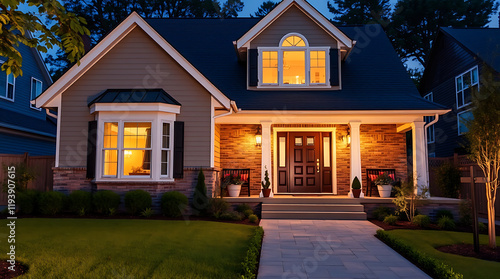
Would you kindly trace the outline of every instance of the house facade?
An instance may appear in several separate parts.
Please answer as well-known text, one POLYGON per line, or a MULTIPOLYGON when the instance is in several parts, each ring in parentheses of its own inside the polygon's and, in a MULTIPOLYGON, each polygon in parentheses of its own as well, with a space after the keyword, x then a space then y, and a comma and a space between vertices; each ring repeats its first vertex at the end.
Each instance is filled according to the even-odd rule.
POLYGON ((146 189, 156 198, 165 191, 176 190, 192 196, 198 171, 203 168, 210 195, 215 191, 221 169, 250 169, 250 194, 259 196, 265 169, 269 170, 273 194, 308 194, 351 195, 351 181, 357 176, 365 189, 368 169, 393 169, 399 179, 407 177, 406 131, 413 130, 413 168, 418 186, 427 184, 427 155, 424 117, 441 115, 449 111, 446 107, 424 100, 418 93, 380 25, 345 27, 335 26, 304 0, 284 0, 263 19, 144 19, 133 13, 83 58, 80 66, 75 66, 36 100, 37 107, 58 109, 58 138, 54 184, 54 190, 69 191, 80 189, 108 189, 123 192, 134 189, 146 189))
MULTIPOLYGON (((466 154, 466 144, 464 135, 467 130, 466 121, 472 117, 471 90, 479 90, 484 66, 488 67, 494 72, 500 73, 500 28, 440 28, 426 66, 420 87, 420 93, 426 99, 453 109, 449 113, 442 115, 436 123, 428 128, 427 137, 429 156, 434 157, 450 157, 455 153, 466 154)), ((426 122, 434 121, 434 117, 426 117, 426 122)))
MULTIPOLYGON (((56 147, 56 119, 48 114, 45 109, 35 107, 31 102, 53 83, 52 82, 50 75, 38 51, 21 43, 18 49, 23 58, 23 65, 22 67, 23 75, 16 77, 12 74, 7 75, 3 70, 0 74, 0 143, 0 154, 19 154, 28 153, 35 156, 50 155, 54 155, 56 147)), ((4 57, 0 57, 0 65, 8 60, 4 57)))

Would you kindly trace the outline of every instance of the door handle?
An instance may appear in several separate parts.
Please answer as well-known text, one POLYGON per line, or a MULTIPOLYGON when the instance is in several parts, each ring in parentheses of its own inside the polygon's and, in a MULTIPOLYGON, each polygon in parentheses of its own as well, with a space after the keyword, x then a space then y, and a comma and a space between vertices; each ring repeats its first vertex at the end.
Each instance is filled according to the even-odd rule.
POLYGON ((317 160, 316 166, 317 164, 317 171, 319 174, 320 170, 320 166, 319 157, 317 160))

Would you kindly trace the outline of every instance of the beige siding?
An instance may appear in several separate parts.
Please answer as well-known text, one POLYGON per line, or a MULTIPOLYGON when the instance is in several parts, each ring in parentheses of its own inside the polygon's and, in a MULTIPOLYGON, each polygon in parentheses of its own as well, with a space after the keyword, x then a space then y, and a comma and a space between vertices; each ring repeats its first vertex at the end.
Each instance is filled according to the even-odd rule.
POLYGON ((117 88, 162 88, 182 104, 181 113, 176 120, 185 122, 185 149, 184 166, 210 167, 210 112, 211 108, 210 94, 193 78, 167 54, 146 34, 140 29, 136 28, 78 80, 62 96, 62 108, 60 150, 60 167, 86 166, 86 152, 87 130, 88 121, 94 120, 89 112, 88 101, 106 89, 117 88))
POLYGON ((277 47, 282 37, 289 33, 294 32, 299 33, 305 36, 311 46, 329 46, 333 48, 337 48, 337 43, 335 39, 329 35, 329 34, 310 18, 295 6, 292 6, 282 15, 264 30, 264 31, 251 41, 251 48, 264 47, 277 47))

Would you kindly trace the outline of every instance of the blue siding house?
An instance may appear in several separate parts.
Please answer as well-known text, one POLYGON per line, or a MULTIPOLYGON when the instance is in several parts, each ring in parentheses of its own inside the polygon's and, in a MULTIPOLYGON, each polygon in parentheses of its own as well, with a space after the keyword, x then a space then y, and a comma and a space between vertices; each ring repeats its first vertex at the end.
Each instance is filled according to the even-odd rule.
MULTIPOLYGON (((40 109, 31 104, 31 101, 39 95, 52 84, 52 80, 42 59, 37 50, 28 47, 24 45, 20 45, 19 50, 23 58, 23 75, 16 78, 11 74, 7 76, 5 72, 0 72, 0 154, 22 154, 27 152, 32 156, 55 155, 56 144, 56 130, 57 122, 56 118, 49 116, 45 109, 40 109)), ((4 57, 0 57, 0 64, 3 64, 7 59, 4 57)))

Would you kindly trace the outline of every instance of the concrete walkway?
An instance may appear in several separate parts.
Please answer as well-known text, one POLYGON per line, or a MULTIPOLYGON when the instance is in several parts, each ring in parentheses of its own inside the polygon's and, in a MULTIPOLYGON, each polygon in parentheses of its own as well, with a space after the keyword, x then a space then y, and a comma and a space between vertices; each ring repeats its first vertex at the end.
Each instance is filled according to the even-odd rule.
POLYGON ((265 232, 259 270, 258 279, 349 278, 382 278, 386 279, 397 278, 430 278, 426 274, 373 236, 379 227, 367 221, 319 220, 283 220, 265 219, 260 222, 265 232))

